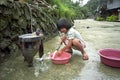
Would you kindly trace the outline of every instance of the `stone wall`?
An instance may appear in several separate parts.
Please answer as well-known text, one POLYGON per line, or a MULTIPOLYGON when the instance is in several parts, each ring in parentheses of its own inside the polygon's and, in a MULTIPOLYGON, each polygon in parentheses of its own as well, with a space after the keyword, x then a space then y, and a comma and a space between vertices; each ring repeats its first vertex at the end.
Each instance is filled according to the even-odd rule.
POLYGON ((5 59, 7 55, 12 55, 17 53, 19 49, 19 41, 18 36, 22 34, 34 32, 37 28, 40 28, 44 35, 44 41, 45 41, 54 36, 57 34, 57 29, 55 23, 55 22, 58 18, 57 14, 57 10, 53 9, 49 5, 46 7, 42 5, 43 6, 41 6, 34 4, 30 4, 25 2, 21 2, 12 0, 1 0, 0 3, 0 62, 1 62, 5 59))

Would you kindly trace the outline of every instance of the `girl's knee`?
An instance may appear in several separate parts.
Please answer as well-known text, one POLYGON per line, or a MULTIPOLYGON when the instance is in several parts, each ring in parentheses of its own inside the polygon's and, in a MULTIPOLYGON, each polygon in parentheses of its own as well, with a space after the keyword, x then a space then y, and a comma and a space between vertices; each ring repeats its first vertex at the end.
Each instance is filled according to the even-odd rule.
POLYGON ((72 42, 73 45, 79 44, 80 42, 81 41, 77 39, 73 39, 72 42))
POLYGON ((80 48, 85 48, 85 44, 78 39, 73 39, 72 42, 73 46, 82 47, 80 48))

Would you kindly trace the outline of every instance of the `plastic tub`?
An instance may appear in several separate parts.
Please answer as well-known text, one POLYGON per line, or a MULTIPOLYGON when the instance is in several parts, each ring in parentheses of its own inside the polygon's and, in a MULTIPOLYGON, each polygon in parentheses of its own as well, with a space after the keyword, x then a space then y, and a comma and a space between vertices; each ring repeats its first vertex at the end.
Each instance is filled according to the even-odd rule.
POLYGON ((106 49, 102 49, 98 51, 98 53, 100 56, 101 62, 105 64, 106 65, 113 67, 120 67, 120 50, 119 49, 105 48, 106 49))
POLYGON ((71 54, 67 52, 63 52, 60 56, 55 55, 54 59, 53 57, 52 59, 53 53, 50 54, 50 58, 53 63, 56 64, 64 64, 68 63, 71 57, 71 54))

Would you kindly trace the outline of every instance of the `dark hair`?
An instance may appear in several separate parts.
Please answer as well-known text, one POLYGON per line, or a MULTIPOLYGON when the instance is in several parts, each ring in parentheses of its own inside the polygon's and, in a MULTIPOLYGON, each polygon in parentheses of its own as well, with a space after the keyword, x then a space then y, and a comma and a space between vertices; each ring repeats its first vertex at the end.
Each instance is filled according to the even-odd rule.
POLYGON ((70 22, 65 19, 67 18, 60 18, 57 22, 56 24, 59 31, 60 31, 61 28, 66 28, 68 31, 72 26, 70 22))

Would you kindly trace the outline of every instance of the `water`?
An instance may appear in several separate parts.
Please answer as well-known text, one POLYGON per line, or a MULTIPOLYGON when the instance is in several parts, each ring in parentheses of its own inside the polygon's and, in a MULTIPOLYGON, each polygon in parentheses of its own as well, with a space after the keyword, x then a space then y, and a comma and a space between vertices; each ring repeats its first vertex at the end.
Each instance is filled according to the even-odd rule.
POLYGON ((34 74, 37 78, 38 77, 41 70, 43 72, 48 69, 48 68, 47 64, 43 61, 36 60, 36 62, 34 64, 34 69, 35 67, 34 74))
MULTIPOLYGON (((79 21, 81 22, 76 24, 83 26, 81 25, 88 26, 89 24, 90 28, 88 29, 87 29, 84 27, 76 27, 82 34, 82 35, 85 40, 87 45, 86 49, 85 49, 89 56, 89 60, 84 61, 82 58, 81 53, 78 51, 74 50, 74 53, 68 64, 62 65, 57 65, 52 63, 49 57, 50 52, 54 52, 57 46, 58 46, 59 36, 55 37, 52 39, 44 43, 44 45, 45 53, 43 57, 43 61, 40 61, 36 58, 38 58, 38 53, 34 58, 34 62, 33 60, 34 65, 35 66, 30 68, 26 66, 28 64, 23 61, 23 57, 22 55, 14 57, 12 57, 7 61, 0 65, 0 80, 120 80, 120 75, 119 77, 120 71, 120 69, 118 68, 114 68, 107 66, 102 63, 101 64, 100 58, 97 52, 99 49, 107 47, 111 47, 118 48, 120 49, 120 47, 119 43, 120 37, 118 37, 120 32, 119 31, 115 31, 114 32, 115 28, 104 28, 106 29, 99 27, 105 25, 109 26, 111 23, 102 23, 98 22, 83 20, 84 21, 79 21), (110 24, 108 25, 106 24, 110 24), (91 23, 93 24, 90 24, 91 23), (92 26, 94 27, 91 27, 92 26), (100 28, 97 28, 98 27, 100 28)), ((114 24, 117 25, 115 22, 114 24)), ((113 23, 111 24, 113 25, 113 23)), ((20 52, 19 53, 20 55, 20 52)))

